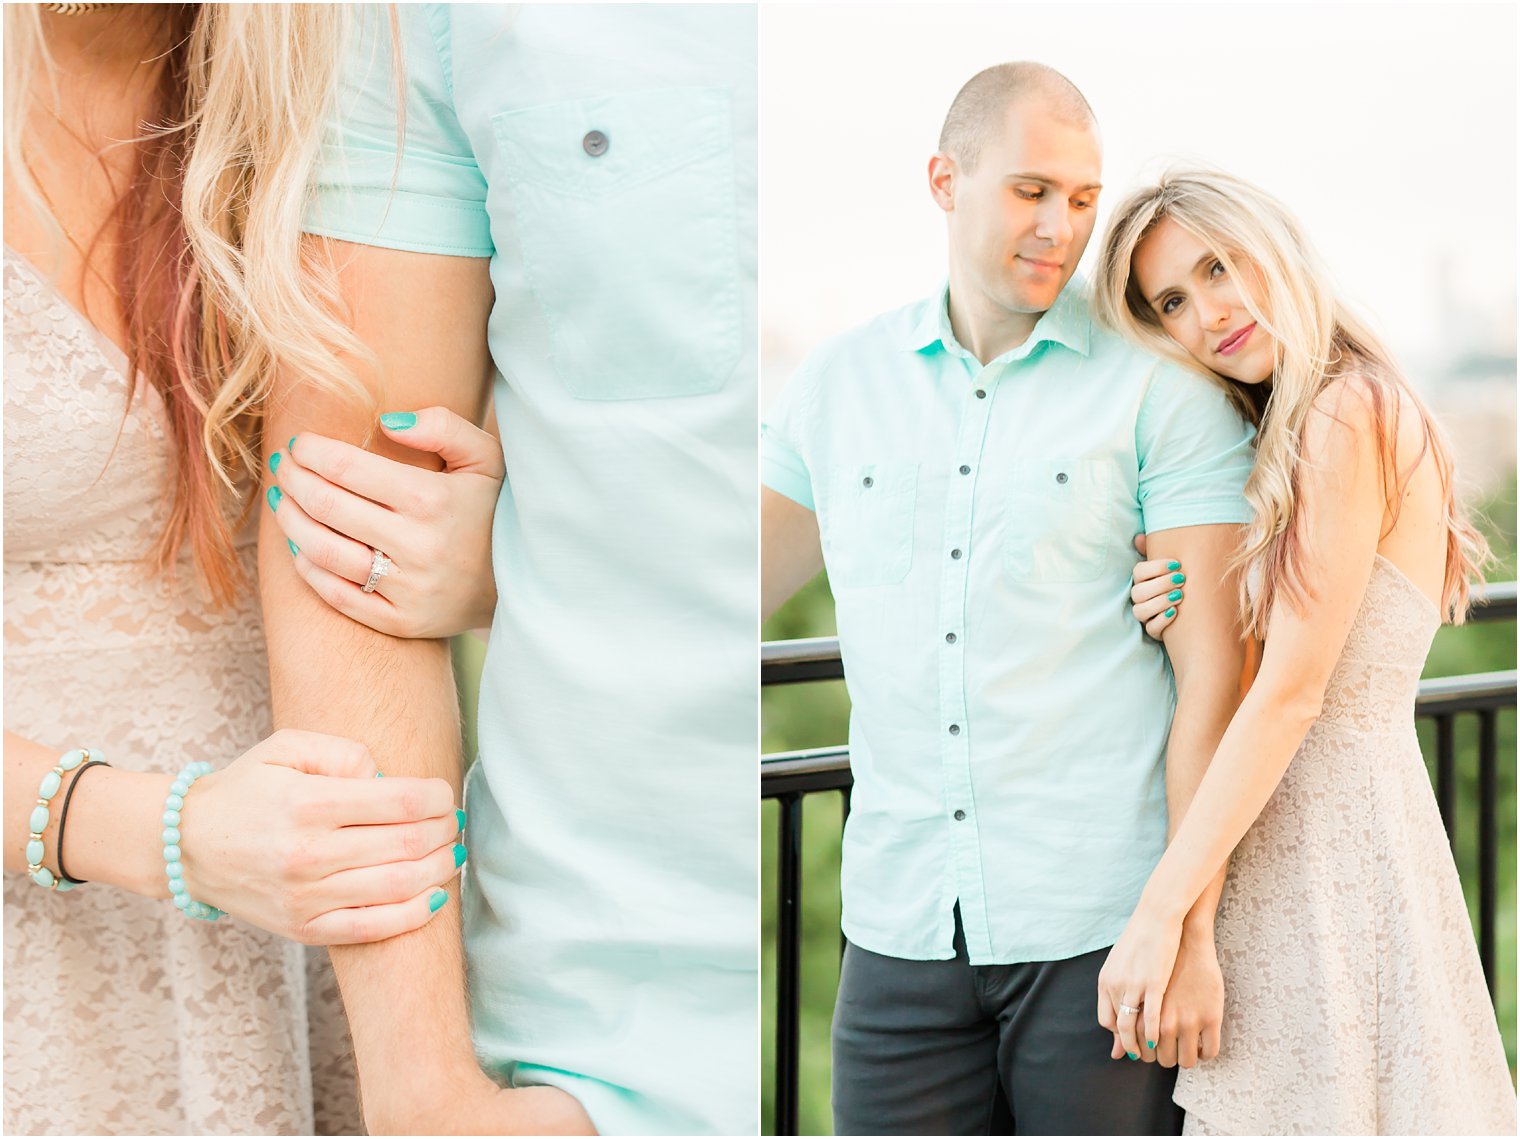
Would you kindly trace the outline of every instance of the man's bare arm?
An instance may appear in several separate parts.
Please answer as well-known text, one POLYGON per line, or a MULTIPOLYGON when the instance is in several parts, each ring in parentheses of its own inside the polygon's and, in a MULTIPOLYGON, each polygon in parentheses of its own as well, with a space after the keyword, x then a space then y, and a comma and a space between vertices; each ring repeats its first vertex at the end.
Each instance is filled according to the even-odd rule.
MULTIPOLYGON (((461 776, 458 712, 447 643, 440 641, 404 641, 375 632, 333 611, 296 575, 288 547, 266 506, 260 532, 259 571, 269 648, 276 724, 355 738, 367 745, 383 773, 445 778, 459 795, 461 776)), ((479 1090, 480 1074, 470 1044, 456 878, 449 888, 452 900, 433 922, 416 931, 378 943, 331 949, 354 1041, 366 1118, 371 1130, 411 1130, 411 1108, 479 1090)), ((379 371, 361 359, 346 362, 386 402, 381 411, 442 404, 474 420, 481 411, 490 370, 485 326, 493 296, 485 260, 435 256, 332 243, 341 267, 341 288, 353 329, 378 360, 379 371)), ((306 430, 370 446, 404 462, 426 463, 435 457, 390 445, 374 431, 372 411, 319 391, 299 376, 280 376, 266 419, 266 457, 306 430)))
MULTIPOLYGON (((1226 570, 1241 534, 1235 525, 1208 525, 1157 532, 1148 539, 1147 557, 1177 560, 1185 571, 1188 597, 1164 635, 1177 686, 1177 708, 1169 735, 1166 762, 1168 841, 1175 835, 1240 700, 1243 650, 1238 631, 1236 578, 1226 570)), ((1187 917, 1154 1048, 1142 1039, 1141 1057, 1167 1066, 1191 1067, 1218 1054, 1225 994, 1214 943, 1214 915, 1224 882, 1223 869, 1187 917)), ((1124 1045, 1116 1037, 1113 1056, 1121 1056, 1124 1045)))
POLYGON ((762 619, 767 619, 824 567, 816 513, 768 487, 763 487, 761 496, 762 592, 762 619))
MULTIPOLYGON (((1180 561, 1186 574, 1187 596, 1164 640, 1177 685, 1177 707, 1167 744, 1166 781, 1168 808, 1168 840, 1175 833, 1242 698, 1241 678, 1247 652, 1240 630, 1237 576, 1227 568, 1241 540, 1241 528, 1234 525, 1206 525, 1159 531, 1148 536, 1147 557, 1180 561)), ((1212 922, 1225 877, 1222 870, 1187 918, 1212 939, 1212 922)))

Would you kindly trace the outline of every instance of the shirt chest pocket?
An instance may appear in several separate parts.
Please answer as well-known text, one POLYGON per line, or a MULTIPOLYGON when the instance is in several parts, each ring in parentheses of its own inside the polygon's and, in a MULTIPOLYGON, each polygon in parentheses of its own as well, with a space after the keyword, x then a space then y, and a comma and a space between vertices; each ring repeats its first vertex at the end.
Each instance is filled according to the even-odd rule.
POLYGON ((822 503, 821 533, 830 583, 835 589, 894 584, 904 581, 911 567, 918 472, 917 464, 896 462, 839 467, 831 472, 826 500, 822 503))
POLYGON ((507 170, 519 229, 526 276, 549 327, 555 371, 569 393, 581 399, 614 400, 695 395, 719 390, 734 372, 743 350, 731 94, 722 87, 637 92, 503 112, 491 119, 507 170))
POLYGON ((1019 582, 1080 582, 1094 580, 1103 574, 1112 537, 1113 515, 1110 499, 1115 472, 1107 461, 1089 459, 1039 460, 1018 465, 1009 487, 1004 548, 1006 571, 1019 582))

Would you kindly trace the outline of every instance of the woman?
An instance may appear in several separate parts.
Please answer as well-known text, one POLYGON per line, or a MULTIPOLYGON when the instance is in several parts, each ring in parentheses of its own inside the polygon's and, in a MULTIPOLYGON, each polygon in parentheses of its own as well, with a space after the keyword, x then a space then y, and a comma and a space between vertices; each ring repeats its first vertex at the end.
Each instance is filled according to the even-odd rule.
MULTIPOLYGON (((1516 1129, 1513 1093, 1461 893, 1413 728, 1413 700, 1424 657, 1441 621, 1460 622, 1486 548, 1455 502, 1451 462, 1439 429, 1376 336, 1337 298, 1300 228, 1281 204, 1242 180, 1211 171, 1174 171, 1120 206, 1104 242, 1094 304, 1103 319, 1138 343, 1206 372, 1259 428, 1256 469, 1246 491, 1258 517, 1240 554, 1244 630, 1263 644, 1259 670, 1184 818, 1099 978, 1099 1018, 1130 1051, 1151 1059, 1167 1028, 1166 995, 1183 917, 1231 860, 1215 926, 1228 1003, 1219 1055, 1179 1075, 1175 1099, 1188 1110, 1187 1133, 1507 1133, 1516 1129)), ((1137 585, 1137 613, 1157 633, 1176 608, 1156 585, 1137 585)))
POLYGON ((350 385, 333 354, 352 339, 323 307, 327 277, 297 257, 299 214, 339 55, 342 7, 49 4, 6 7, 5 428, 6 1133, 354 1133, 361 1126, 341 1011, 326 959, 301 945, 377 940, 425 925, 445 902, 463 855, 453 793, 444 780, 375 780, 375 764, 357 743, 309 733, 269 733, 268 678, 253 571, 251 505, 257 495, 260 405, 275 364, 298 367, 332 390, 350 385), (179 771, 192 761, 225 768, 199 779, 183 773, 175 826, 160 820, 179 771), (169 903, 173 895, 223 909, 242 922, 190 920, 169 903), (109 767, 59 757, 84 746, 109 767))

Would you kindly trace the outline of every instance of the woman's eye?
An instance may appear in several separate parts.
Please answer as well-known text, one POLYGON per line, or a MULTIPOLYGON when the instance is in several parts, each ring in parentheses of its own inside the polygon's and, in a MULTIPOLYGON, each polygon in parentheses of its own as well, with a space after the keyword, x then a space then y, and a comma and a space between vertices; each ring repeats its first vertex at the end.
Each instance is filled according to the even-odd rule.
POLYGON ((1172 315, 1181 301, 1180 297, 1173 296, 1165 299, 1162 303, 1160 309, 1162 315, 1167 316, 1172 315))
POLYGON ((1225 274, 1225 270, 1221 261, 1216 260, 1212 264, 1209 271, 1210 279, 1214 279, 1225 274))

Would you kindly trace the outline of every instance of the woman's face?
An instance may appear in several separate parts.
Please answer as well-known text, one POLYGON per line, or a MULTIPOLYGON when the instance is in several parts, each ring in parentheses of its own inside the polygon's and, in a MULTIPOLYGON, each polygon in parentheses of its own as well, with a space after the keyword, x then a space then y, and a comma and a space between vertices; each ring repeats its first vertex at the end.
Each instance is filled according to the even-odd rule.
MULTIPOLYGON (((1213 250, 1169 218, 1164 218, 1148 232, 1136 248, 1131 268, 1136 282, 1167 335, 1202 365, 1228 379, 1255 385, 1270 379, 1274 368, 1274 344, 1266 331, 1259 328, 1244 304, 1243 291, 1254 288, 1254 282, 1238 283, 1232 280, 1213 250)), ((1260 312, 1257 294, 1251 292, 1251 300, 1260 312)))

